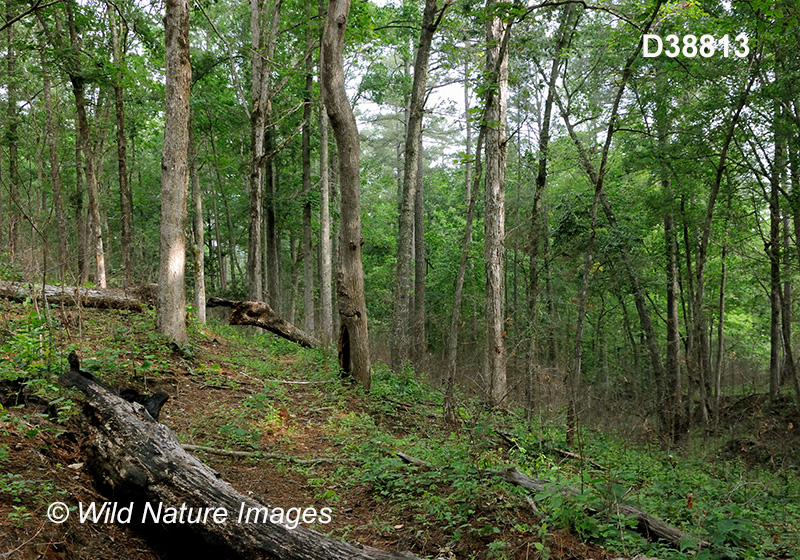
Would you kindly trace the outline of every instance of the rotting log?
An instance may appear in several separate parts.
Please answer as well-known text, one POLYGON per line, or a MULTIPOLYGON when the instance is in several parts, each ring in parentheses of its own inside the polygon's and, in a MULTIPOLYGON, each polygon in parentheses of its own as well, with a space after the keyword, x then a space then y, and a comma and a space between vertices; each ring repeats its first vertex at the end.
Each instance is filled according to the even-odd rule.
MULTIPOLYGON (((617 502, 607 502, 608 507, 620 515, 628 517, 636 521, 636 529, 648 538, 659 538, 680 549, 682 541, 695 541, 690 535, 679 529, 666 523, 635 507, 617 502)), ((538 494, 554 486, 560 488, 563 493, 569 495, 581 494, 579 489, 573 487, 558 485, 550 480, 533 478, 526 475, 515 468, 509 468, 502 470, 492 470, 486 469, 479 471, 482 476, 499 476, 509 483, 532 491, 538 494)), ((420 467, 429 467, 425 462, 401 452, 397 452, 397 456, 406 463, 420 467)), ((706 547, 710 544, 705 541, 699 541, 697 546, 706 547)))
POLYGON ((277 560, 328 560, 333 559, 370 560, 420 560, 409 553, 388 552, 364 546, 345 543, 299 525, 293 529, 264 519, 260 522, 238 522, 238 511, 271 507, 237 491, 216 473, 184 450, 174 434, 168 427, 153 420, 139 404, 126 401, 74 370, 62 375, 61 384, 78 387, 87 395, 83 413, 88 417, 87 433, 87 467, 102 491, 116 502, 135 502, 133 519, 142 518, 146 502, 155 510, 160 506, 179 509, 183 506, 195 508, 224 508, 227 512, 227 522, 165 523, 143 522, 138 526, 145 532, 160 536, 155 546, 179 545, 182 553, 193 548, 202 552, 202 557, 277 560))
POLYGON ((0 281, 0 298, 15 301, 24 301, 29 298, 40 298, 48 303, 87 307, 141 311, 144 307, 155 305, 152 298, 153 288, 150 284, 133 287, 126 290, 109 288, 101 289, 18 282, 0 281))
POLYGON ((206 303, 206 307, 228 307, 234 309, 228 324, 237 325, 256 326, 274 334, 308 348, 315 348, 320 346, 321 342, 314 336, 300 329, 284 319, 266 303, 253 301, 236 301, 213 297, 208 299, 206 303))

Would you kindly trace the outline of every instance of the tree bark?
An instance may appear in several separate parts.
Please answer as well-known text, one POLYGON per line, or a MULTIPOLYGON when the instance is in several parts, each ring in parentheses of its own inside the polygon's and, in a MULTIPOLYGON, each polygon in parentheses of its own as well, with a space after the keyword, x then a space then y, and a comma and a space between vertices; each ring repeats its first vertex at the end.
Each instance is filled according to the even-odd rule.
POLYGON ((782 347, 781 328, 781 292, 780 249, 781 245, 780 234, 781 220, 779 199, 785 161, 785 146, 780 135, 777 131, 777 122, 779 118, 776 114, 775 153, 770 180, 769 209, 770 232, 768 241, 765 247, 770 264, 770 365, 769 388, 770 401, 774 402, 780 390, 781 382, 781 351, 782 347))
MULTIPOLYGON (((306 57, 305 66, 305 76, 302 141, 302 190, 305 201, 303 207, 303 237, 302 244, 303 266, 303 296, 304 330, 310 333, 315 331, 314 286, 314 258, 312 240, 311 176, 311 152, 310 154, 313 79, 313 61, 309 51, 306 57)), ((306 30, 306 44, 312 41, 310 25, 306 30)), ((307 14, 310 18, 313 5, 309 3, 306 7, 307 14)))
POLYGON ((158 293, 158 318, 159 330, 179 345, 188 342, 185 307, 185 232, 187 217, 187 198, 189 177, 188 162, 189 147, 191 68, 189 50, 189 0, 167 0, 165 22, 166 64, 166 101, 164 146, 162 160, 160 251, 158 293))
POLYGON ((475 161, 475 178, 471 177, 471 136, 469 114, 469 84, 467 72, 465 68, 464 94, 465 100, 466 146, 465 194, 465 202, 467 210, 465 228, 459 265, 454 287, 453 306, 448 333, 445 364, 446 368, 446 386, 443 405, 443 415, 445 423, 454 427, 456 423, 454 386, 457 363, 458 336, 460 311, 463 294, 463 289, 472 238, 472 234, 476 200, 476 194, 482 178, 482 148, 486 127, 482 123, 477 141, 475 161))
POLYGON ((414 246, 415 252, 414 260, 415 264, 414 281, 414 303, 412 327, 412 332, 414 336, 412 358, 417 368, 423 368, 427 351, 426 324, 426 312, 425 279, 427 268, 424 231, 425 218, 424 205, 424 156, 422 148, 422 141, 420 137, 420 148, 418 152, 418 168, 416 180, 417 184, 415 202, 414 246))
POLYGON ((260 560, 328 560, 332 558, 345 558, 355 560, 415 560, 415 556, 408 553, 393 553, 362 546, 354 546, 300 526, 290 529, 284 524, 269 522, 237 522, 240 509, 245 512, 253 508, 261 511, 267 506, 272 514, 272 507, 237 491, 210 468, 185 451, 172 431, 165 425, 152 420, 141 405, 125 401, 105 388, 72 370, 62 376, 61 383, 79 387, 87 395, 85 412, 90 416, 86 425, 89 461, 87 466, 102 489, 119 501, 128 500, 134 502, 135 517, 144 513, 147 501, 155 511, 159 507, 180 509, 183 505, 199 508, 225 509, 227 523, 177 523, 172 525, 171 540, 182 542, 180 554, 225 558, 250 558, 260 560))
POLYGON ((246 325, 258 327, 308 348, 318 348, 321 343, 313 334, 306 332, 293 325, 291 321, 285 320, 265 302, 235 301, 214 297, 208 299, 206 306, 211 307, 230 307, 234 309, 229 321, 230 325, 246 325))
MULTIPOLYGON (((16 261, 18 247, 19 205, 18 137, 17 76, 17 57, 14 33, 14 29, 10 25, 7 29, 7 53, 6 57, 7 69, 7 124, 6 137, 4 141, 8 149, 8 186, 9 198, 7 205, 8 237, 7 235, 9 256, 12 263, 16 261)), ((10 20, 12 11, 12 0, 6 0, 6 19, 10 20)))
POLYGON ((398 369, 411 359, 411 280, 412 264, 414 253, 414 214, 421 143, 428 70, 432 39, 447 6, 439 10, 436 0, 426 0, 418 45, 416 50, 412 89, 409 104, 405 139, 404 166, 400 198, 398 225, 397 263, 395 281, 395 295, 392 322, 391 364, 393 368, 398 369))
POLYGON ((84 88, 85 82, 81 68, 80 57, 80 43, 77 31, 74 14, 74 0, 70 0, 66 5, 72 58, 68 70, 76 105, 80 143, 83 156, 84 175, 88 199, 88 230, 91 240, 91 246, 94 252, 95 268, 95 282, 99 288, 106 288, 106 279, 103 240, 99 207, 98 185, 96 173, 94 153, 87 114, 84 88))
POLYGON ((116 70, 113 82, 115 101, 117 151, 120 204, 121 234, 120 244, 122 273, 124 287, 133 283, 131 252, 132 238, 132 196, 128 178, 127 149, 127 140, 125 126, 125 108, 123 79, 126 68, 124 55, 125 51, 124 44, 127 33, 126 25, 122 39, 120 39, 114 12, 115 7, 109 4, 107 8, 111 33, 113 60, 116 70))
POLYGON ((135 311, 142 311, 145 306, 155 305, 154 284, 130 287, 124 290, 108 288, 104 289, 93 289, 60 285, 35 285, 19 282, 0 281, 0 298, 21 302, 30 297, 42 297, 49 303, 108 309, 121 309, 135 311))
POLYGON ((340 253, 336 281, 340 323, 340 329, 338 349, 340 367, 345 374, 352 375, 367 391, 371 385, 370 355, 362 262, 362 247, 364 240, 361 229, 360 204, 360 152, 357 125, 347 97, 344 80, 343 57, 344 38, 351 0, 330 0, 323 34, 321 63, 322 85, 326 107, 335 136, 338 153, 341 196, 340 207, 340 253))
POLYGON ((192 252, 194 263, 194 305, 197 318, 201 323, 206 323, 206 312, 205 307, 206 295, 205 272, 205 244, 202 195, 193 127, 190 115, 189 134, 189 151, 190 179, 193 209, 192 232, 192 252))
MULTIPOLYGON (((487 384, 486 395, 488 402, 495 406, 501 405, 507 395, 505 328, 504 245, 505 241, 505 194, 507 106, 508 90, 508 39, 509 27, 497 13, 488 13, 485 27, 487 44, 486 51, 486 71, 489 76, 484 118, 486 123, 486 171, 485 175, 484 248, 486 293, 486 347, 487 369, 485 375, 487 384)), ((496 12, 499 3, 495 0, 486 0, 486 12, 496 12)))
MULTIPOLYGON (((220 288, 225 292, 228 288, 228 270, 225 257, 222 251, 222 240, 219 228, 220 216, 218 209, 217 197, 225 195, 222 192, 222 182, 214 138, 213 130, 209 129, 209 140, 214 161, 214 169, 217 187, 213 195, 214 227, 218 265, 220 272, 220 288)), ((233 253, 235 248, 232 235, 229 231, 228 242, 229 260, 233 258, 233 253)), ((228 221, 228 227, 230 228, 230 220, 226 204, 226 217, 228 221)), ((231 262, 231 274, 235 280, 235 273, 231 262)))
POLYGON ((43 95, 45 107, 46 133, 49 152, 50 175, 53 191, 53 197, 56 223, 58 268, 59 272, 59 280, 63 285, 66 280, 67 268, 67 235, 62 192, 62 188, 58 149, 58 143, 51 91, 50 70, 45 56, 43 55, 41 60, 42 64, 43 84, 43 95))
POLYGON ((319 252, 320 300, 320 320, 323 343, 328 344, 333 340, 332 268, 332 255, 329 172, 328 125, 327 111, 323 99, 320 99, 319 113, 320 133, 320 241, 319 252))

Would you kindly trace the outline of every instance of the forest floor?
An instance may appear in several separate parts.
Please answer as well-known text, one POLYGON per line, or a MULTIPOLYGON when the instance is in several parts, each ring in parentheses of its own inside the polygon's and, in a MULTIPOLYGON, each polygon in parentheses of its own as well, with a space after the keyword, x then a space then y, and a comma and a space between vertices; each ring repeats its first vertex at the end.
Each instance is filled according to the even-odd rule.
POLYGON ((78 393, 57 387, 57 376, 68 368, 65 357, 73 349, 82 356, 82 367, 109 384, 149 392, 161 389, 171 395, 159 419, 174 431, 182 443, 253 453, 251 457, 234 457, 201 451, 194 453, 240 491, 274 506, 332 508, 332 522, 312 528, 345 540, 388 550, 409 550, 421 557, 459 559, 609 559, 644 554, 665 560, 691 558, 800 559, 800 420, 793 405, 770 409, 760 396, 741 397, 727 402, 720 425, 737 427, 703 441, 714 453, 686 450, 670 455, 653 446, 634 446, 607 435, 583 429, 579 450, 588 460, 576 461, 558 451, 565 448, 563 429, 556 423, 527 425, 512 413, 494 414, 466 396, 461 400, 462 427, 453 433, 442 428, 441 393, 408 371, 395 373, 376 363, 370 395, 337 376, 334 356, 319 350, 306 350, 274 337, 213 323, 210 327, 192 324, 190 347, 173 349, 155 333, 152 313, 65 309, 45 311, 30 305, 0 303, 0 558, 90 559, 105 558, 137 560, 180 557, 180 551, 152 543, 121 525, 79 523, 74 515, 61 526, 47 520, 47 505, 57 500, 72 505, 114 500, 98 492, 87 469, 78 393), (629 502, 713 544, 701 552, 690 538, 680 550, 649 541, 633 531, 629 522, 606 511, 609 499, 629 502), (569 498, 557 489, 535 497, 535 506, 526 492, 479 471, 512 466, 534 476, 581 488, 582 495, 569 498), (401 451, 425 461, 431 468, 408 466, 395 455, 401 451), (18 381, 26 382, 21 398, 18 381))

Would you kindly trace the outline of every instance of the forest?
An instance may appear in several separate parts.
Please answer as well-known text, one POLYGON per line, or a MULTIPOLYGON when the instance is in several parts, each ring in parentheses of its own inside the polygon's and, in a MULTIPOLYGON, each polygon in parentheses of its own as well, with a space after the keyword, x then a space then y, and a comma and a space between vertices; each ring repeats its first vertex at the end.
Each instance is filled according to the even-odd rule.
POLYGON ((245 536, 203 522, 189 538, 218 545, 220 557, 287 558, 800 559, 800 358, 793 357, 800 259, 800 6, 795 0, 484 0, 331 0, 308 4, 294 0, 5 0, 0 21, 0 467, 1 558, 173 558, 168 529, 50 523, 48 503, 128 498, 178 507, 187 494, 209 509, 235 495, 136 483, 116 461, 149 447, 118 448, 104 425, 124 425, 132 442, 162 438, 120 411, 133 407, 175 437, 162 443, 190 470, 194 454, 251 499, 331 507, 333 525, 310 524, 331 542, 299 532, 245 536))

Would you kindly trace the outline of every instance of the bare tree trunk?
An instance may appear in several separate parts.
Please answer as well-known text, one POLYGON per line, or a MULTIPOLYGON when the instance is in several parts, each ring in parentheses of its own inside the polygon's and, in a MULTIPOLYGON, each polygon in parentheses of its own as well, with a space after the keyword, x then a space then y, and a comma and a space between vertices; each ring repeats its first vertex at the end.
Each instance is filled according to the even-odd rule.
POLYGON ((724 344, 725 295, 727 276, 727 243, 723 242, 721 257, 721 275, 718 302, 718 312, 716 353, 714 370, 715 390, 714 415, 715 423, 718 424, 720 417, 720 408, 722 388, 724 344))
POLYGON ((167 0, 165 20, 166 70, 166 100, 164 145, 162 163, 160 256, 158 290, 158 314, 160 331, 179 345, 188 341, 185 306, 185 232, 187 217, 187 196, 189 177, 188 165, 190 134, 190 107, 191 67, 189 55, 189 0, 167 0))
MULTIPOLYGON (((485 311, 486 315, 487 399, 490 404, 497 406, 505 399, 507 391, 506 368, 504 260, 505 224, 506 121, 508 89, 508 55, 507 50, 509 29, 499 16, 493 15, 486 20, 486 69, 491 81, 487 86, 487 94, 485 114, 486 128, 486 170, 484 218, 486 299, 485 311)), ((486 0, 487 12, 495 9, 496 0, 486 0)))
MULTIPOLYGON (((220 287, 223 291, 228 289, 228 270, 222 250, 222 241, 219 229, 219 223, 220 219, 218 210, 217 197, 222 196, 225 205, 227 224, 229 229, 228 242, 229 260, 233 259, 235 254, 235 245, 233 235, 230 229, 232 227, 230 215, 227 209, 227 202, 222 189, 222 181, 219 166, 219 162, 215 145, 213 127, 209 132, 209 139, 214 161, 214 166, 217 188, 213 198, 214 217, 214 228, 216 241, 218 265, 220 270, 220 287)), ((231 277, 235 282, 235 273, 233 262, 231 262, 231 277)))
POLYGON ((482 146, 486 128, 482 123, 477 141, 475 164, 475 178, 471 177, 471 126, 469 116, 469 90, 468 61, 465 65, 464 90, 466 134, 465 198, 467 210, 465 229, 459 266, 455 281, 453 307, 449 328, 446 351, 446 387, 443 406, 444 422, 451 426, 456 424, 454 387, 457 361, 458 336, 460 311, 463 293, 463 289, 470 246, 472 242, 472 234, 476 195, 482 176, 482 146))
POLYGON ((328 124, 327 111, 323 100, 321 98, 319 109, 320 135, 320 235, 319 260, 320 290, 320 319, 323 343, 328 345, 333 339, 332 272, 331 218, 330 213, 330 195, 328 149, 328 124))
POLYGON ((420 136, 420 148, 418 152, 418 167, 416 181, 417 181, 415 209, 414 242, 415 246, 414 305, 412 332, 414 336, 412 357, 417 368, 423 368, 427 352, 427 344, 425 323, 426 319, 425 284, 426 266, 424 229, 425 218, 424 209, 424 160, 422 148, 422 140, 420 136))
POLYGON ((251 130, 251 154, 250 175, 248 263, 247 267, 248 287, 248 294, 251 300, 260 301, 264 300, 264 280, 262 266, 264 256, 262 248, 262 224, 264 217, 264 185, 267 148, 266 139, 270 109, 270 80, 271 64, 281 7, 281 0, 271 0, 265 12, 264 0, 250 0, 250 18, 252 49, 252 108, 250 112, 251 130))
POLYGON ((59 280, 61 284, 65 285, 67 269, 67 235, 62 194, 62 188, 58 154, 57 135, 51 93, 50 70, 45 56, 42 55, 43 93, 45 108, 46 134, 49 151, 50 169, 56 222, 59 280))
MULTIPOLYGON (((276 216, 276 203, 278 188, 278 177, 272 156, 268 156, 264 168, 265 184, 264 232, 265 278, 267 287, 266 292, 266 298, 275 309, 281 310, 281 277, 280 236, 276 216)), ((275 154, 275 130, 271 118, 271 105, 268 106, 265 150, 267 154, 275 154)))
MULTIPOLYGON (((83 187, 83 162, 80 140, 76 138, 75 149, 75 166, 76 180, 74 196, 73 198, 74 202, 77 254, 78 274, 77 285, 83 285, 88 276, 86 257, 86 253, 87 249, 86 244, 86 218, 84 210, 83 187)), ((75 128, 78 128, 77 117, 76 119, 75 128)))
POLYGON ((289 238, 289 255, 291 266, 289 288, 289 293, 286 299, 286 315, 290 323, 294 323, 296 316, 296 294, 299 283, 299 243, 295 238, 294 232, 291 230, 289 238))
MULTIPOLYGON (((8 212, 8 247, 10 259, 12 263, 16 261, 18 247, 19 205, 18 139, 17 74, 16 64, 17 57, 13 26, 9 26, 7 30, 7 53, 6 57, 7 69, 7 82, 6 86, 7 104, 7 128, 5 141, 8 149, 8 185, 9 199, 7 204, 8 212)), ((6 0, 6 19, 10 20, 12 16, 12 0, 6 0)))
POLYGON ((770 365, 769 388, 770 400, 774 402, 780 390, 781 382, 781 349, 782 345, 781 330, 781 308, 780 249, 781 245, 780 234, 781 221, 779 199, 785 161, 785 145, 781 136, 777 131, 777 122, 780 116, 776 115, 775 154, 772 169, 769 202, 770 228, 769 241, 766 248, 770 264, 770 365))
POLYGON ((339 360, 342 371, 358 380, 365 390, 369 390, 371 381, 369 345, 362 262, 362 250, 363 240, 360 213, 360 157, 359 138, 355 118, 346 93, 342 55, 346 25, 350 9, 350 0, 330 0, 322 44, 321 69, 324 97, 337 145, 340 175, 341 196, 340 253, 336 281, 340 323, 339 348, 339 360))
POLYGON ((205 246, 202 195, 197 159, 197 153, 194 136, 193 126, 190 116, 189 133, 189 148, 190 179, 193 208, 192 235, 192 251, 194 263, 194 306, 196 311, 197 319, 202 323, 206 323, 206 311, 205 307, 206 297, 205 272, 205 246))
MULTIPOLYGON (((324 88, 320 88, 319 113, 320 147, 319 161, 320 183, 320 226, 319 263, 320 303, 320 328, 323 344, 328 345, 333 339, 332 266, 332 255, 330 201, 329 163, 328 118, 324 98, 324 88)), ((326 10, 326 0, 319 0, 318 7, 319 19, 324 21, 326 10)), ((320 48, 320 66, 322 53, 320 48)), ((320 83, 322 81, 320 67, 320 83)), ((323 40, 320 36, 320 46, 323 40)))
POLYGON ((250 18, 252 50, 252 109, 250 113, 251 131, 251 155, 249 183, 249 232, 247 271, 248 299, 255 301, 263 301, 262 250, 261 244, 263 214, 263 174, 262 161, 264 153, 265 110, 267 103, 267 88, 264 83, 265 64, 263 51, 265 46, 262 31, 262 13, 264 9, 264 0, 250 0, 250 18))
POLYGON ((672 442, 678 437, 677 431, 682 423, 682 393, 680 363, 679 296, 679 288, 678 251, 674 215, 671 203, 672 197, 670 180, 663 180, 662 187, 665 192, 668 208, 664 215, 664 227, 667 274, 667 338, 665 375, 666 395, 668 409, 666 415, 669 422, 668 434, 672 442))
POLYGON ((103 241, 99 208, 98 186, 95 167, 95 161, 86 109, 84 86, 84 80, 80 65, 80 44, 76 27, 73 7, 75 0, 71 0, 65 4, 67 12, 72 56, 69 72, 77 109, 79 135, 82 153, 88 199, 89 227, 95 262, 95 282, 99 288, 106 288, 106 280, 103 241))
POLYGON ((547 235, 544 222, 545 218, 542 202, 547 183, 547 172, 552 111, 562 59, 562 52, 568 38, 567 31, 572 22, 574 8, 569 4, 563 11, 558 38, 555 45, 544 108, 544 113, 539 136, 539 157, 531 220, 529 257, 530 261, 530 279, 528 305, 530 338, 526 371, 527 415, 530 421, 536 399, 535 395, 537 388, 537 350, 539 340, 537 315, 538 311, 540 256, 540 248, 543 236, 547 235))
POLYGON ((118 33, 114 8, 111 4, 107 8, 112 41, 113 61, 117 71, 114 80, 117 150, 120 196, 121 240, 121 261, 123 276, 123 285, 127 287, 132 284, 132 265, 131 256, 132 234, 132 220, 131 191, 128 181, 127 148, 127 141, 125 127, 125 113, 124 90, 122 83, 122 77, 125 71, 124 46, 125 37, 127 33, 127 26, 123 27, 124 33, 121 41, 118 33))
POLYGON ((438 9, 436 0, 426 0, 419 41, 415 57, 413 83, 409 105, 405 141, 405 154, 403 178, 400 196, 395 295, 392 321, 391 366, 396 369, 402 367, 411 357, 411 337, 409 332, 411 313, 411 275, 414 250, 414 208, 416 197, 419 152, 421 144, 427 77, 432 38, 441 20, 447 5, 442 10, 438 9))
MULTIPOLYGON (((314 289, 314 264, 312 240, 312 212, 310 199, 311 193, 311 157, 310 150, 313 82, 313 61, 310 54, 306 57, 305 68, 305 78, 302 141, 302 188, 305 201, 303 208, 303 238, 302 242, 303 266, 303 294, 304 330, 312 334, 315 330, 314 289)), ((311 28, 306 27, 306 43, 311 43, 311 28)), ((308 3, 307 12, 309 16, 312 5, 308 3)))

